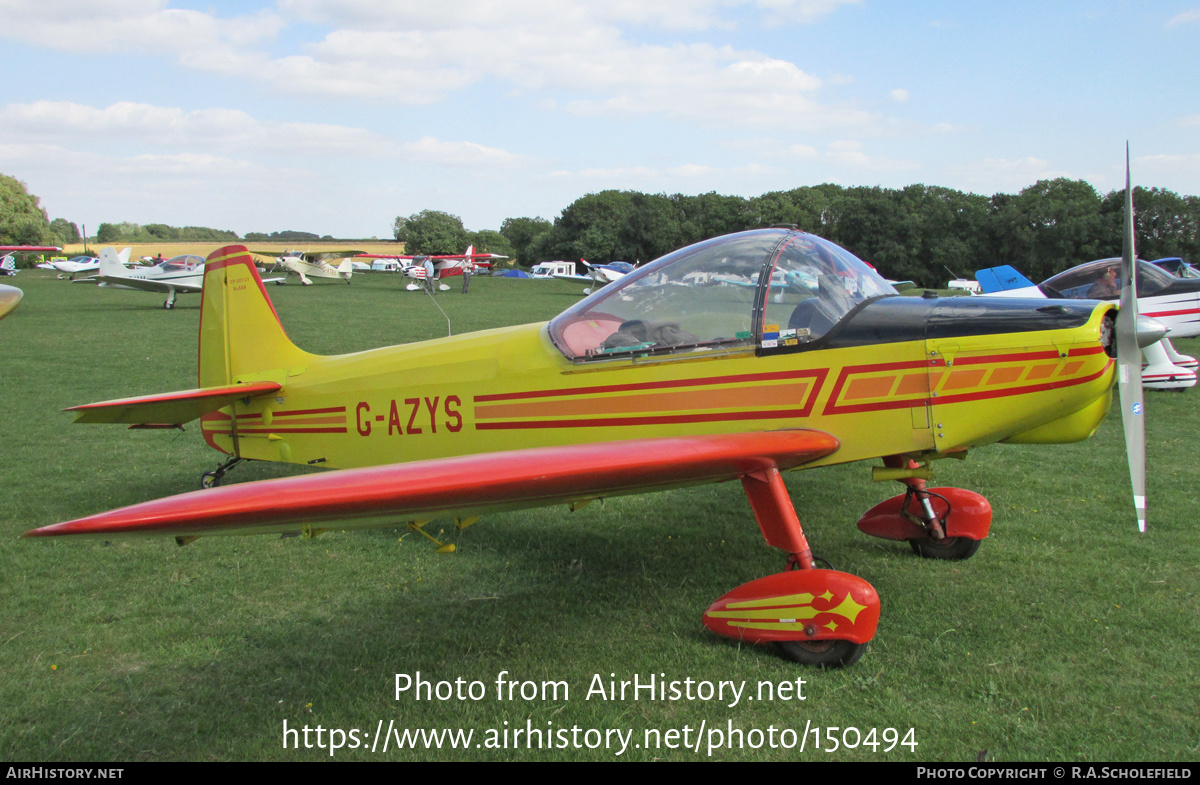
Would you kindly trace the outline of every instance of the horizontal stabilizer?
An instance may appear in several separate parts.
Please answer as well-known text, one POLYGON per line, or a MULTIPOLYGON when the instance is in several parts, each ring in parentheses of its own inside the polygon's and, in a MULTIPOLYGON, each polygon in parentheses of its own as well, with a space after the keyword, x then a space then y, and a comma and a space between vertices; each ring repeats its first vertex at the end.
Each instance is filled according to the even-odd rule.
POLYGON ((254 383, 202 388, 131 398, 113 400, 72 407, 63 410, 77 413, 75 423, 126 423, 140 425, 180 425, 227 406, 240 398, 250 398, 272 393, 281 389, 282 385, 275 382, 254 383))
POLYGON ((657 438, 508 451, 257 481, 172 496, 30 531, 25 536, 80 534, 167 533, 178 537, 205 534, 242 534, 301 530, 305 528, 356 527, 426 521, 445 516, 460 517, 740 478, 769 470, 794 468, 836 451, 840 442, 828 434, 813 430, 787 430, 770 432, 657 438))

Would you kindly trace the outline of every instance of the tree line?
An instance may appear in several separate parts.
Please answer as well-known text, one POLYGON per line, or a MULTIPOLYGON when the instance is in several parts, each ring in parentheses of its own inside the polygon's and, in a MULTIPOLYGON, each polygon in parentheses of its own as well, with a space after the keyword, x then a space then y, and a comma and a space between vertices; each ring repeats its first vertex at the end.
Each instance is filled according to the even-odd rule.
MULTIPOLYGON (((505 218, 499 230, 467 231, 459 217, 431 209, 394 220, 393 234, 411 253, 454 254, 473 244, 477 250, 508 255, 526 267, 548 259, 645 262, 683 246, 718 235, 771 225, 791 225, 830 239, 875 265, 889 278, 912 280, 923 286, 939 286, 950 272, 968 277, 977 269, 1009 263, 1036 281, 1081 262, 1121 254, 1123 191, 1101 195, 1085 181, 1062 178, 1040 181, 1014 194, 998 193, 989 197, 936 186, 912 185, 899 189, 822 184, 746 197, 716 194, 672 195, 610 190, 583 196, 567 206, 554 221, 532 217, 505 218)), ((1157 188, 1135 188, 1136 238, 1140 257, 1152 259, 1173 255, 1200 261, 1200 198, 1157 188)), ((77 225, 61 218, 51 220, 22 182, 0 174, 0 244, 64 244, 81 241, 77 225)), ((101 243, 242 240, 229 230, 127 223, 101 223, 95 239, 101 243)), ((249 241, 318 239, 316 234, 292 231, 246 234, 249 241)))
MULTIPOLYGON (((792 225, 836 242, 877 267, 890 278, 914 281, 923 286, 942 286, 950 273, 968 277, 979 269, 1010 263, 1036 282, 1082 262, 1121 254, 1124 191, 1101 194, 1084 181, 1063 178, 1041 181, 1015 194, 979 195, 936 186, 912 185, 898 189, 821 184, 749 198, 711 193, 695 196, 609 191, 586 195, 569 205, 553 223, 539 218, 506 219, 500 230, 522 265, 553 259, 645 262, 688 244, 722 234, 772 225, 792 225)), ((1200 198, 1156 188, 1134 190, 1136 239, 1139 256, 1150 260, 1172 255, 1200 261, 1200 198)))

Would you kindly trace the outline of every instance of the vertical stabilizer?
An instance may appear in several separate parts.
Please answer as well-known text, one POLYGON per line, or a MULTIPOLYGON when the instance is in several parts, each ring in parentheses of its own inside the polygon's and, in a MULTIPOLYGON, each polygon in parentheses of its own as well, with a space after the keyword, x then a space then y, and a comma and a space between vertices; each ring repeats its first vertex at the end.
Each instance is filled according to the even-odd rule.
POLYGON ((201 309, 199 344, 199 387, 209 387, 260 379, 273 372, 294 372, 307 364, 314 356, 296 347, 287 336, 248 252, 244 246, 226 246, 213 252, 206 260, 201 309))
MULTIPOLYGON (((129 271, 122 262, 121 258, 115 248, 109 246, 104 248, 100 251, 98 273, 101 276, 115 276, 119 277, 128 275, 129 271)), ((130 248, 123 249, 127 260, 129 254, 130 248)))

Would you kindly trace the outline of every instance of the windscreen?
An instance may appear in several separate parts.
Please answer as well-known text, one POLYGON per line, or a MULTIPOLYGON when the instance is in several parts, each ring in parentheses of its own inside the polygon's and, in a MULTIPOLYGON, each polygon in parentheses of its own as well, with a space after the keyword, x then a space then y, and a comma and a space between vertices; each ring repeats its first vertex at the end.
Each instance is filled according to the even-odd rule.
POLYGON ((601 359, 637 355, 703 352, 756 345, 759 340, 777 340, 790 329, 791 345, 815 340, 862 300, 896 292, 867 265, 839 247, 812 235, 781 229, 769 229, 724 236, 681 249, 640 268, 604 288, 550 322, 550 338, 571 359, 601 359), (822 322, 796 314, 810 310, 821 313, 822 322))

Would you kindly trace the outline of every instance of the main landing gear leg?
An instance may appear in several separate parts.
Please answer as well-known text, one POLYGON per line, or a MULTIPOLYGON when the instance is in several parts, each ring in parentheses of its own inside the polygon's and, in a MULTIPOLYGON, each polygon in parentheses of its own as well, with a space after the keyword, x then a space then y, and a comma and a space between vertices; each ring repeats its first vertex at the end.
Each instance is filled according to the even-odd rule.
POLYGON ((858 522, 858 528, 865 533, 885 539, 908 541, 915 554, 928 558, 946 560, 962 560, 972 557, 989 531, 992 513, 989 502, 981 495, 959 488, 927 488, 926 479, 932 474, 928 468, 897 455, 884 458, 885 468, 874 472, 876 480, 894 479, 908 486, 905 493, 887 500, 868 511, 858 522))
POLYGON ((235 456, 230 458, 223 463, 216 469, 202 474, 200 485, 201 489, 207 489, 219 486, 226 472, 238 464, 247 459, 235 456))
POLYGON ((878 597, 871 585, 855 575, 817 567, 777 466, 771 466, 743 477, 742 482, 765 540, 788 553, 789 570, 746 583, 723 596, 703 614, 703 622, 710 630, 735 639, 753 643, 775 643, 785 657, 801 663, 823 667, 849 666, 861 657, 877 626, 880 609, 878 597))

